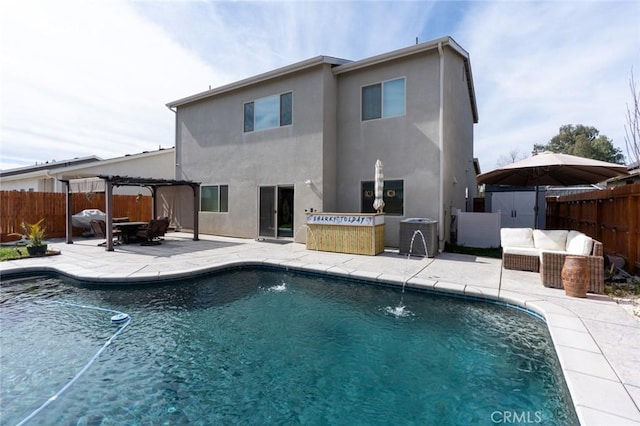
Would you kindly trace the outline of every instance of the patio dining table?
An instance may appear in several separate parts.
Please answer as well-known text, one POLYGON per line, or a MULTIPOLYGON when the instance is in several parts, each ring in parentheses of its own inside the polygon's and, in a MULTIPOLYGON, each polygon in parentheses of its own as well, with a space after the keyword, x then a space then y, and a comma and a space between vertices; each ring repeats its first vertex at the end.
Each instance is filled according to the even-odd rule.
POLYGON ((134 242, 136 239, 136 235, 139 230, 147 226, 149 222, 141 221, 136 221, 134 222, 116 222, 112 224, 114 229, 119 229, 122 233, 122 238, 124 243, 128 243, 133 240, 134 242))

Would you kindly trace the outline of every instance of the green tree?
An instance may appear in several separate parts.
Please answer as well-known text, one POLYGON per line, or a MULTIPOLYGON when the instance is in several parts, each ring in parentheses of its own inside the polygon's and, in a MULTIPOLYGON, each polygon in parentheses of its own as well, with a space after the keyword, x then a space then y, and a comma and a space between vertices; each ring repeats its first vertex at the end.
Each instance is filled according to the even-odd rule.
POLYGON ((533 148, 534 152, 548 151, 567 154, 619 164, 624 164, 624 156, 619 148, 614 147, 612 141, 604 135, 600 135, 599 131, 594 126, 574 125, 564 125, 560 127, 559 134, 555 136, 545 145, 539 144, 535 144, 533 148))

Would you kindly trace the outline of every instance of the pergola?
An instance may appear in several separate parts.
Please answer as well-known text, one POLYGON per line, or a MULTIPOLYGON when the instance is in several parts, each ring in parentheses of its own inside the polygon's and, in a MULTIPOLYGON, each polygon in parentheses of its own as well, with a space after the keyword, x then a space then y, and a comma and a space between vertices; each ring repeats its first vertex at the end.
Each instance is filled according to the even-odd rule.
POLYGON ((114 251, 113 236, 113 187, 129 186, 144 187, 151 189, 152 194, 152 204, 153 218, 157 217, 157 192, 159 188, 165 187, 188 186, 193 190, 193 241, 199 241, 199 224, 198 217, 200 193, 200 183, 191 181, 180 180, 106 175, 99 175, 95 177, 64 180, 60 180, 66 184, 66 244, 72 244, 72 193, 105 192, 106 228, 106 251, 114 251))

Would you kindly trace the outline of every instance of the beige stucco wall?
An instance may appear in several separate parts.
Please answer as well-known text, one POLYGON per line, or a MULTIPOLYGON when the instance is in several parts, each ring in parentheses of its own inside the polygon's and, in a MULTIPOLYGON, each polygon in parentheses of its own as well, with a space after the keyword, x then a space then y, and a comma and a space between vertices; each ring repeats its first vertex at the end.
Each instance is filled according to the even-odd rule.
POLYGON ((374 180, 374 164, 378 158, 382 161, 385 180, 404 179, 404 216, 386 216, 385 243, 389 246, 399 246, 399 224, 402 219, 413 217, 423 217, 438 218, 438 202, 440 157, 438 125, 439 111, 439 61, 437 53, 431 51, 397 61, 338 75, 338 211, 343 212, 359 212, 361 208, 361 182, 374 180), (406 77, 406 116, 385 118, 366 121, 361 121, 361 87, 400 77, 406 77))
POLYGON ((331 164, 324 165, 325 154, 331 163, 334 156, 331 147, 331 117, 326 121, 329 131, 325 132, 325 89, 331 90, 331 81, 327 82, 326 74, 331 72, 329 65, 319 65, 279 79, 274 79, 215 96, 199 102, 179 107, 177 113, 179 178, 197 181, 205 185, 229 185, 229 213, 200 212, 200 231, 204 233, 252 238, 258 237, 258 186, 290 185, 294 187, 294 232, 298 241, 305 236, 305 232, 297 232, 306 220, 304 209, 323 210, 325 198, 331 203, 331 191, 325 191, 325 175, 331 183, 331 164), (293 92, 293 125, 245 133, 243 129, 243 103, 285 92, 293 92))
POLYGON ((466 188, 472 204, 477 188, 473 163, 473 115, 463 59, 446 46, 444 52, 444 105, 443 138, 444 171, 443 176, 443 197, 444 217, 450 219, 445 222, 445 234, 449 235, 451 228, 451 216, 456 210, 467 211, 466 188))
POLYGON ((338 89, 337 80, 327 68, 323 75, 323 136, 322 185, 323 189, 322 196, 323 201, 322 208, 325 211, 337 211, 337 194, 335 189, 337 184, 338 146, 337 143, 337 117, 338 117, 336 109, 338 93, 338 89))
POLYGON ((304 242, 305 210, 348 213, 361 211, 361 182, 374 180, 374 165, 377 159, 383 161, 385 180, 404 180, 404 214, 386 216, 385 245, 398 247, 400 220, 413 217, 428 217, 440 221, 440 247, 450 239, 451 211, 456 208, 465 210, 465 188, 470 188, 469 196, 473 198, 473 134, 474 114, 464 70, 464 58, 445 44, 443 58, 435 44, 404 49, 400 54, 395 53, 335 67, 324 63, 305 68, 288 67, 284 74, 275 71, 267 76, 260 76, 176 102, 176 178, 197 181, 205 185, 229 185, 229 213, 199 212, 201 233, 254 238, 258 236, 258 190, 261 185, 286 185, 294 187, 294 232, 296 241, 304 242), (293 92, 293 126, 243 133, 243 106, 245 102, 289 91, 293 92), (402 77, 406 83, 406 112, 405 116, 361 121, 361 90, 364 86, 402 77), (444 67, 442 100, 440 65, 444 67))

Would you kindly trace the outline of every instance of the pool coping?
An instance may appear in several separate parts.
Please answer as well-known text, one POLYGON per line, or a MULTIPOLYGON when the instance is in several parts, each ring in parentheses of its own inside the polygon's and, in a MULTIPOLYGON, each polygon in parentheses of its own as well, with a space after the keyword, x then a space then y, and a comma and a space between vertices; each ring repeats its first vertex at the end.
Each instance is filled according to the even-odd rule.
POLYGON ((421 277, 419 272, 408 278, 394 274, 349 268, 338 262, 307 262, 294 258, 235 256, 235 258, 219 259, 205 266, 195 264, 190 268, 147 271, 143 268, 127 273, 101 272, 69 263, 52 263, 47 265, 23 260, 7 265, 0 265, 0 280, 15 277, 45 273, 61 275, 86 284, 106 284, 155 283, 190 278, 230 269, 247 267, 264 266, 302 272, 332 276, 393 286, 412 288, 436 293, 489 301, 527 311, 544 319, 548 328, 580 423, 584 425, 640 425, 640 409, 581 317, 573 311, 534 294, 526 294, 506 289, 481 287, 453 282, 443 279, 421 277))

